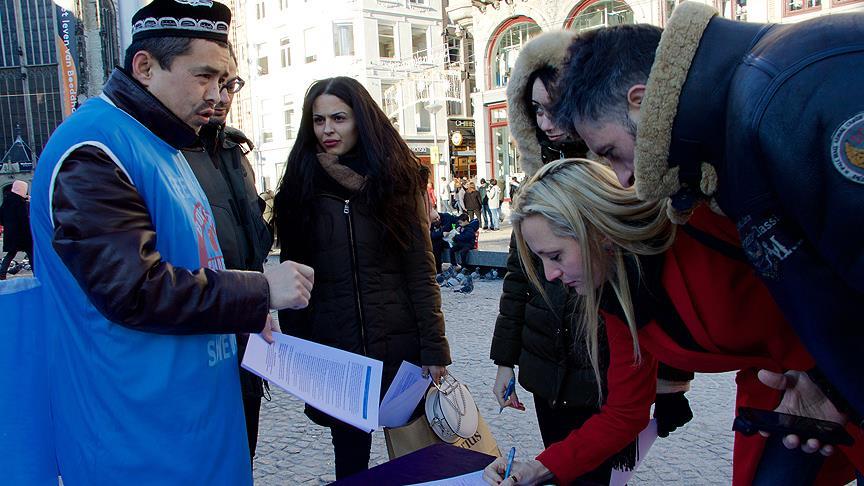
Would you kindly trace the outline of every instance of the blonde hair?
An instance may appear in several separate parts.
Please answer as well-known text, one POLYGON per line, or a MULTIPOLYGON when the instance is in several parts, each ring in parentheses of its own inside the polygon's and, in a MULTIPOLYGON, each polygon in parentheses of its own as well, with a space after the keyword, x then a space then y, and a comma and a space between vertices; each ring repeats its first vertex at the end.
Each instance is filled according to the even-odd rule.
POLYGON ((602 385, 599 362, 599 308, 601 291, 607 282, 611 286, 620 303, 633 339, 634 362, 641 359, 631 293, 624 258, 633 257, 638 267, 638 255, 652 255, 662 253, 670 247, 675 238, 675 228, 666 215, 664 202, 645 202, 638 199, 634 189, 621 187, 613 171, 606 166, 586 159, 565 159, 542 166, 527 182, 523 183, 515 198, 511 216, 520 258, 527 277, 549 303, 522 232, 522 221, 531 216, 543 216, 556 236, 575 239, 580 243, 584 282, 595 282, 595 272, 605 272, 604 285, 577 298, 578 312, 574 312, 578 332, 584 334, 588 354, 597 382, 600 399, 602 404, 602 385))

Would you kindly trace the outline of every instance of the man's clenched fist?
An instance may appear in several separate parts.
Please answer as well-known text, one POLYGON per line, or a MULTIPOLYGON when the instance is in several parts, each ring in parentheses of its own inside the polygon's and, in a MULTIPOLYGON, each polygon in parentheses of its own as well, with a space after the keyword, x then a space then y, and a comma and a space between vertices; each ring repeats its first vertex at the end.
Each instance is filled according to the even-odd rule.
POLYGON ((286 261, 275 267, 264 272, 268 282, 270 291, 270 307, 277 310, 286 309, 302 309, 308 305, 314 281, 314 271, 311 267, 291 261, 286 261))

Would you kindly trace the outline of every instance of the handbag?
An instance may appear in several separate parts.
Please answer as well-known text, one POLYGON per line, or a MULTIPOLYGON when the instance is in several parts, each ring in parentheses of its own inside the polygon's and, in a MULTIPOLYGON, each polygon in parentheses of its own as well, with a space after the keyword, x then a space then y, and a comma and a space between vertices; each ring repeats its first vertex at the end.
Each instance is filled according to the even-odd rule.
POLYGON ((432 387, 427 391, 425 409, 428 413, 415 419, 404 426, 392 428, 384 427, 384 433, 389 459, 394 459, 434 444, 445 443, 439 432, 449 439, 445 442, 456 446, 498 457, 500 453, 497 443, 487 424, 479 412, 467 387, 448 374, 443 384, 432 387))

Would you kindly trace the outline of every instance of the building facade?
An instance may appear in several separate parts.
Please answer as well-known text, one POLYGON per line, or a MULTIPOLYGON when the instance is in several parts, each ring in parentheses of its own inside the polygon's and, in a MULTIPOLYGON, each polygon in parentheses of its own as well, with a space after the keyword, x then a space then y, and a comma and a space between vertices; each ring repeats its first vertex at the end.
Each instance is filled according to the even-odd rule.
MULTIPOLYGON (((628 23, 646 23, 663 26, 680 0, 451 0, 447 10, 448 17, 473 44, 474 71, 467 74, 477 82, 470 95, 476 136, 476 172, 465 175, 509 181, 514 176, 521 179, 524 175, 514 141, 510 135, 507 120, 506 87, 512 67, 522 46, 529 40, 542 32, 561 29, 583 30, 628 23)), ((816 16, 864 9, 864 0, 689 0, 712 4, 724 17, 751 22, 795 22, 816 16)))
POLYGON ((56 126, 88 97, 97 95, 114 65, 120 62, 120 42, 118 26, 117 5, 114 0, 0 0, 0 101, 0 146, 5 150, 13 145, 18 136, 32 149, 36 159, 56 126))
POLYGON ((234 38, 242 76, 250 83, 236 98, 231 122, 247 133, 256 146, 253 156, 260 190, 276 189, 299 128, 304 97, 309 86, 316 80, 337 76, 353 77, 362 83, 385 111, 410 146, 422 161, 437 168, 445 153, 446 104, 462 102, 461 92, 453 92, 452 86, 459 88, 461 84, 445 71, 446 51, 442 35, 442 0, 234 0, 235 26, 234 38))

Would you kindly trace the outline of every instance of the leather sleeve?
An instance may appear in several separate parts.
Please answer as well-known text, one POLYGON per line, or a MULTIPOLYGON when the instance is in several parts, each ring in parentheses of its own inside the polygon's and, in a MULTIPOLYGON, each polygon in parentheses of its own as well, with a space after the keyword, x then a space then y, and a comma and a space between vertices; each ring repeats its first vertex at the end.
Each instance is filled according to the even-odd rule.
POLYGON ((145 203, 128 178, 104 152, 95 147, 86 146, 72 152, 62 165, 54 184, 52 208, 54 226, 53 247, 61 259, 98 311, 112 321, 135 330, 163 334, 192 334, 261 332, 269 310, 269 287, 262 273, 241 271, 214 271, 206 268, 188 269, 177 267, 163 260, 156 248, 157 236, 145 203))
POLYGON ((514 367, 518 363, 522 347, 522 330, 525 323, 525 310, 528 300, 528 294, 530 283, 523 272, 515 240, 515 234, 512 233, 507 260, 507 271, 504 277, 502 294, 499 301, 499 312, 495 324, 490 353, 490 358, 498 365, 514 367))
MULTIPOLYGON (((410 229, 413 235, 409 247, 405 253, 402 268, 404 268, 408 294, 413 307, 420 337, 420 345, 421 365, 430 365, 445 366, 451 363, 450 349, 445 333, 445 322, 441 307, 440 289, 435 279, 435 262, 429 232, 430 225, 428 213, 422 200, 418 197, 417 204, 418 218, 410 229)), ((425 191, 420 197, 425 197, 425 191)))

